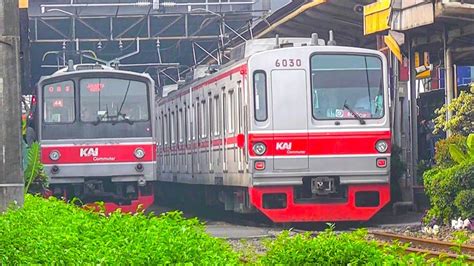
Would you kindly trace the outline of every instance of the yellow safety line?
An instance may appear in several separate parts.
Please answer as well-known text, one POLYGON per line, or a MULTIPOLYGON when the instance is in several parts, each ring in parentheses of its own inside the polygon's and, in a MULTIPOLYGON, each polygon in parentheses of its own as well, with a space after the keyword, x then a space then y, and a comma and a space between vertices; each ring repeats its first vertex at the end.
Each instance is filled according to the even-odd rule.
POLYGON ((255 38, 259 38, 265 35, 273 30, 280 25, 287 22, 292 19, 309 9, 324 3, 328 1, 326 0, 314 0, 311 2, 303 5, 293 12, 272 25, 262 32, 256 36, 255 37, 255 38))

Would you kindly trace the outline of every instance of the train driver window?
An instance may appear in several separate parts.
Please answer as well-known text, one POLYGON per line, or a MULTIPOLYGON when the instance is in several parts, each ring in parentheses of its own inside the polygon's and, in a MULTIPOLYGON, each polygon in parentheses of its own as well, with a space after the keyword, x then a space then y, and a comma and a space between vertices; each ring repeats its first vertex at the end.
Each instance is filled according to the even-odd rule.
POLYGON ((354 119, 358 116, 363 119, 378 119, 383 117, 384 113, 384 88, 382 70, 382 62, 377 56, 361 55, 314 54, 311 58, 311 85, 313 117, 320 120, 343 119, 354 119))
POLYGON ((254 98, 254 104, 255 120, 260 121, 258 122, 266 121, 268 116, 267 111, 267 86, 266 75, 264 71, 258 70, 254 72, 253 76, 254 98))
POLYGON ((43 88, 44 101, 43 104, 43 115, 45 123, 71 123, 75 121, 75 100, 74 83, 71 81, 65 81, 46 85, 43 88))

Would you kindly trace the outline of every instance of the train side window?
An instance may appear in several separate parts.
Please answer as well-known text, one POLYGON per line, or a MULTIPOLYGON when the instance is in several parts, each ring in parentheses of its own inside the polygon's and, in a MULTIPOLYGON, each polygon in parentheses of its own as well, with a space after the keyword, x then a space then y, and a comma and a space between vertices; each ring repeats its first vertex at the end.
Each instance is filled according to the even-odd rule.
POLYGON ((75 96, 74 83, 68 80, 52 84, 45 85, 43 88, 43 118, 45 123, 71 123, 75 121, 75 96))
POLYGON ((168 119, 168 115, 166 114, 164 114, 164 118, 163 123, 164 121, 163 133, 164 145, 167 145, 168 143, 169 128, 168 119))
POLYGON ((196 138, 199 139, 200 139, 199 133, 200 135, 200 129, 202 121, 201 114, 200 106, 201 106, 199 101, 197 101, 196 106, 196 118, 197 116, 196 123, 196 138))
POLYGON ((214 98, 214 104, 215 102, 214 108, 215 106, 214 119, 215 123, 214 124, 214 136, 219 136, 220 134, 221 123, 221 119, 220 119, 222 111, 221 108, 221 103, 218 95, 217 94, 214 98))
POLYGON ((211 138, 213 133, 214 127, 214 109, 214 105, 213 100, 211 95, 210 94, 208 99, 209 109, 209 135, 211 138))
POLYGON ((237 110, 238 119, 237 117, 238 125, 238 129, 239 133, 242 133, 243 131, 242 124, 243 126, 242 119, 243 106, 242 99, 242 92, 241 81, 238 81, 237 104, 238 112, 237 110))
POLYGON ((207 103, 204 99, 201 103, 201 115, 202 119, 201 128, 201 138, 203 139, 207 138, 208 118, 208 101, 207 103))
POLYGON ((162 113, 160 113, 158 117, 158 128, 157 133, 159 134, 158 139, 160 148, 163 144, 163 126, 162 126, 163 124, 162 119, 163 121, 162 113))
MULTIPOLYGON (((227 130, 228 132, 227 117, 228 112, 227 107, 227 94, 225 93, 223 93, 222 102, 222 131, 224 135, 227 130)), ((223 89, 224 91, 224 88, 223 89)))
POLYGON ((265 72, 261 70, 256 70, 253 75, 254 97, 254 104, 255 120, 261 122, 266 121, 268 117, 267 108, 267 80, 265 72))
POLYGON ((179 131, 178 139, 179 143, 183 143, 184 142, 183 133, 184 129, 183 122, 184 122, 183 115, 183 109, 181 108, 179 109, 178 122, 178 133, 179 131))
POLYGON ((228 112, 228 133, 232 134, 235 130, 235 99, 234 92, 232 89, 229 93, 228 112))
POLYGON ((176 134, 175 129, 175 112, 173 112, 175 111, 171 112, 170 123, 171 121, 171 127, 170 125, 171 133, 171 143, 174 144, 176 139, 175 132, 176 134))
POLYGON ((187 129, 187 140, 190 141, 191 141, 191 124, 190 126, 191 120, 192 120, 190 115, 191 111, 190 105, 187 106, 186 115, 186 120, 185 125, 187 129))

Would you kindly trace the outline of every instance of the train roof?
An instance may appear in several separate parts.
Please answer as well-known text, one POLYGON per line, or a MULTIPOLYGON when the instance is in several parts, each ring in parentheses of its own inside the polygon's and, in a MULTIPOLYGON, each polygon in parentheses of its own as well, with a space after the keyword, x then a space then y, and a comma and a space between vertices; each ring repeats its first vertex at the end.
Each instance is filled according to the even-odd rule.
POLYGON ((91 73, 104 72, 122 74, 134 75, 143 77, 151 79, 150 75, 147 73, 141 73, 123 70, 119 70, 109 66, 98 64, 77 64, 75 65, 70 65, 60 69, 56 71, 50 75, 41 77, 38 83, 40 83, 46 79, 70 75, 72 74, 87 73, 91 73))

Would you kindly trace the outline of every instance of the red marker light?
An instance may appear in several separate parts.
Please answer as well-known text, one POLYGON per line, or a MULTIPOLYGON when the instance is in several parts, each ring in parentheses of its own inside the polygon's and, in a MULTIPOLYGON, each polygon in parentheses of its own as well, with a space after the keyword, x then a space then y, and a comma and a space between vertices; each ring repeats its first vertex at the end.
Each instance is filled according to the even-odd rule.
POLYGON ((260 171, 265 169, 265 161, 256 161, 254 165, 255 169, 256 170, 260 171))
POLYGON ((62 87, 61 86, 57 86, 57 92, 61 92, 62 91, 62 87))
POLYGON ((383 158, 380 158, 376 160, 376 164, 378 168, 386 168, 387 166, 387 159, 383 158))
POLYGON ((70 92, 70 86, 65 86, 65 90, 66 92, 70 92))
POLYGON ((50 86, 48 89, 49 92, 52 93, 54 92, 54 87, 50 86))

